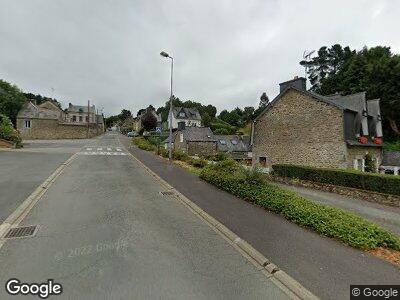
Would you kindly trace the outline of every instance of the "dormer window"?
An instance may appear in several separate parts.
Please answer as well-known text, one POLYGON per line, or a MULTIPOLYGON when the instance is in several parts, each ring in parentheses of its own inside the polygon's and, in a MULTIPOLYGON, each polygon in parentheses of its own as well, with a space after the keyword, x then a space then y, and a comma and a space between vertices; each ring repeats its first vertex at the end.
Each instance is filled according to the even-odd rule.
POLYGON ((180 112, 179 115, 179 116, 184 118, 186 115, 184 112, 180 112))

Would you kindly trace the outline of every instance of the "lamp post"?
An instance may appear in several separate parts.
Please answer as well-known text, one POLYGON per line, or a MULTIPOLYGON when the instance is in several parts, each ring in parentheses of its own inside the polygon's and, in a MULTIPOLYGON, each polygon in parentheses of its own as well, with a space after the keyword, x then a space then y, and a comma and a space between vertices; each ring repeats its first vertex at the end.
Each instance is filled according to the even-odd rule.
POLYGON ((172 57, 167 53, 163 51, 159 54, 162 56, 166 58, 170 58, 171 60, 171 73, 170 92, 170 102, 169 121, 169 161, 171 164, 172 160, 172 112, 173 114, 172 109, 173 89, 173 57, 172 57))

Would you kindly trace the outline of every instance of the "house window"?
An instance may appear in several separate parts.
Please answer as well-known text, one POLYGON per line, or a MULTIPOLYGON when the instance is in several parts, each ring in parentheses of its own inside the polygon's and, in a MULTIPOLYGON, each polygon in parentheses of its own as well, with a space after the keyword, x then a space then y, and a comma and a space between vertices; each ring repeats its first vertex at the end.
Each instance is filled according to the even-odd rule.
POLYGON ((82 122, 83 121, 83 117, 81 116, 79 116, 79 122, 82 122))
POLYGON ((76 122, 76 118, 75 114, 72 118, 72 121, 75 122, 76 122))
POLYGON ((267 160, 266 157, 259 157, 259 163, 262 167, 266 167, 267 160))
POLYGON ((26 128, 31 128, 31 120, 25 120, 25 125, 24 123, 25 127, 26 128))
POLYGON ((180 133, 180 142, 183 142, 183 135, 184 134, 180 133))

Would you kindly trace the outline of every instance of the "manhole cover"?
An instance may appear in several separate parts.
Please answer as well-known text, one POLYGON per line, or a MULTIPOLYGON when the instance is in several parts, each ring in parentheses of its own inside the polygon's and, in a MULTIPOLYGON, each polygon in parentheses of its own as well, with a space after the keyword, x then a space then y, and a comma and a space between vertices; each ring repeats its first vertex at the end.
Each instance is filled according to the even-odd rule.
POLYGON ((165 195, 174 195, 174 192, 172 191, 163 191, 161 192, 160 193, 160 194, 165 195))
POLYGON ((4 238, 10 238, 8 239, 15 238, 21 238, 26 237, 33 236, 37 228, 37 226, 24 226, 26 227, 21 227, 11 228, 7 233, 4 238))

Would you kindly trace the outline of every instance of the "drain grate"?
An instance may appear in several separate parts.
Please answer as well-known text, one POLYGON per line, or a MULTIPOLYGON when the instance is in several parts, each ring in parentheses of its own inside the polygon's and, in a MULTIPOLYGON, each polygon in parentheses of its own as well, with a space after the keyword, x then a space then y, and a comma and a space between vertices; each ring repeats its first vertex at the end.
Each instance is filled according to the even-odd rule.
POLYGON ((24 226, 26 227, 21 227, 11 228, 7 233, 4 238, 10 238, 8 239, 15 238, 21 238, 26 237, 33 236, 37 228, 37 226, 24 226))
POLYGON ((174 192, 172 191, 161 191, 160 194, 165 195, 174 195, 174 192))

